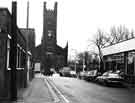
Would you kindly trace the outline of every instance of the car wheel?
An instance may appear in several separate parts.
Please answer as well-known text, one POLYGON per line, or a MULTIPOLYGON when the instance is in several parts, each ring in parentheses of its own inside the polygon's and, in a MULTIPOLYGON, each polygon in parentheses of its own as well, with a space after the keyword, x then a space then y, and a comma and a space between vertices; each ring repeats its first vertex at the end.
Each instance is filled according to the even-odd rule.
POLYGON ((104 80, 103 84, 104 86, 108 86, 108 84, 106 80, 104 80))
POLYGON ((83 79, 82 75, 81 78, 80 76, 81 80, 83 79))

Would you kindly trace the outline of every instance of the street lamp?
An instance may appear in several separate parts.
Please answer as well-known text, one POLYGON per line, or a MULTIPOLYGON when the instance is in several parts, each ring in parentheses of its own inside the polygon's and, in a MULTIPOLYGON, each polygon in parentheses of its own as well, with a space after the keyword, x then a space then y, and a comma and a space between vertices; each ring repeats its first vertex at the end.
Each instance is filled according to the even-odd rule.
POLYGON ((75 55, 74 56, 74 62, 75 60, 74 65, 74 69, 76 73, 77 67, 76 63, 77 64, 78 63, 76 55, 77 54, 77 50, 75 49, 71 49, 71 51, 73 51, 75 55))

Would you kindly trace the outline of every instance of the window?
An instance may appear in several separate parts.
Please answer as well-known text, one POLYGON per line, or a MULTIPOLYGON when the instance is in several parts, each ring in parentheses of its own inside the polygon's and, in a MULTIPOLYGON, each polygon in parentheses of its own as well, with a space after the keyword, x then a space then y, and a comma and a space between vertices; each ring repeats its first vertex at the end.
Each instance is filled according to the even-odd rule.
POLYGON ((10 40, 7 40, 7 69, 9 69, 9 62, 10 50, 10 40))
POLYGON ((48 33, 48 37, 51 38, 52 36, 52 31, 49 30, 48 33))

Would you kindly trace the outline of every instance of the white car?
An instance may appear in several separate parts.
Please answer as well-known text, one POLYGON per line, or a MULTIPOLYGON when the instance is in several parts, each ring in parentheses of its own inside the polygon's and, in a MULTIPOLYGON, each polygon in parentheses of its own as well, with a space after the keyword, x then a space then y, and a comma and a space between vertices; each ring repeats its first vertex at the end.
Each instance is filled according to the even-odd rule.
POLYGON ((104 84, 105 85, 111 84, 115 84, 122 85, 123 80, 124 81, 123 77, 121 77, 119 73, 115 72, 105 72, 105 74, 104 72, 102 76, 98 76, 97 79, 97 81, 104 84))

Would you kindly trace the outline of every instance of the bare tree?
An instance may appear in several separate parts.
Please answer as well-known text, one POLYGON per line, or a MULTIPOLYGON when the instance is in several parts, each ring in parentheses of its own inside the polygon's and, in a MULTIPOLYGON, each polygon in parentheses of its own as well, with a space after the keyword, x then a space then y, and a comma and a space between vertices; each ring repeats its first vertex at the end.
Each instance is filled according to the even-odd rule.
POLYGON ((82 52, 77 55, 80 65, 81 64, 83 64, 84 54, 83 52, 82 52))
POLYGON ((135 34, 133 28, 131 31, 131 38, 134 38, 135 34))
POLYGON ((110 37, 109 39, 106 35, 105 37, 104 31, 103 33, 99 28, 95 36, 95 37, 92 41, 95 46, 97 47, 100 59, 101 67, 102 69, 102 65, 104 61, 103 60, 103 55, 101 49, 106 46, 106 44, 110 41, 110 37))
POLYGON ((110 30, 110 43, 111 45, 116 42, 118 37, 117 36, 118 32, 117 34, 117 31, 115 27, 112 27, 110 30))
POLYGON ((92 42, 98 49, 99 56, 100 58, 100 62, 101 64, 104 63, 103 56, 101 49, 106 46, 109 45, 113 45, 111 44, 117 43, 121 41, 126 40, 130 38, 133 38, 134 37, 134 33, 133 29, 130 33, 129 30, 129 29, 124 26, 119 25, 121 26, 117 27, 113 26, 110 30, 110 33, 106 33, 106 36, 105 33, 100 30, 101 29, 97 30, 97 32, 94 39, 93 38, 92 42))
POLYGON ((110 45, 111 45, 115 43, 117 43, 121 41, 126 40, 130 38, 130 34, 129 29, 124 26, 119 25, 121 26, 117 27, 115 27, 113 26, 110 30, 110 45))

